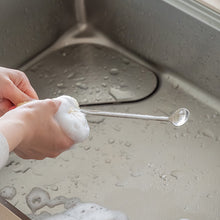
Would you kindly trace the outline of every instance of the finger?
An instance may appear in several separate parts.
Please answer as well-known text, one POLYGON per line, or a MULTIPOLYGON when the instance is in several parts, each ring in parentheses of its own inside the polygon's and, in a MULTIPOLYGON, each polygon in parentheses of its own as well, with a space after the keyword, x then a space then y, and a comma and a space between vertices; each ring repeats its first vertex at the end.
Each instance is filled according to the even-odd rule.
POLYGON ((28 95, 24 93, 17 87, 11 82, 10 81, 8 85, 4 91, 4 97, 11 101, 12 103, 16 105, 23 102, 32 100, 28 95))
POLYGON ((34 99, 37 99, 38 101, 39 98, 36 92, 31 85, 27 85, 27 87, 23 92, 29 96, 30 97, 34 99))
POLYGON ((9 100, 5 99, 1 99, 0 102, 0 116, 1 116, 7 112, 13 105, 9 100))
POLYGON ((12 72, 9 76, 12 82, 23 92, 29 96, 33 99, 39 99, 37 94, 31 85, 29 80, 26 75, 22 71, 16 70, 12 70, 12 72))
POLYGON ((36 92, 31 85, 30 81, 29 80, 25 74, 23 72, 23 80, 22 78, 24 85, 21 87, 18 86, 18 88, 22 90, 23 92, 29 96, 34 99, 39 99, 37 94, 36 92))

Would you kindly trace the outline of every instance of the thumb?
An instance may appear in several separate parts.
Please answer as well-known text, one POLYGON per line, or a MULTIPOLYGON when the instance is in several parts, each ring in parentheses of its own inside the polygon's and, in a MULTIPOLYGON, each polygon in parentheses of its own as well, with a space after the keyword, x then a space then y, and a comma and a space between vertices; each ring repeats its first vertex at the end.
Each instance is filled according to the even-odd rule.
POLYGON ((13 84, 9 84, 11 85, 6 88, 8 89, 5 89, 5 93, 4 97, 11 101, 14 105, 16 105, 23 102, 28 101, 34 100, 32 98, 27 95, 23 92, 17 87, 12 83, 13 84))

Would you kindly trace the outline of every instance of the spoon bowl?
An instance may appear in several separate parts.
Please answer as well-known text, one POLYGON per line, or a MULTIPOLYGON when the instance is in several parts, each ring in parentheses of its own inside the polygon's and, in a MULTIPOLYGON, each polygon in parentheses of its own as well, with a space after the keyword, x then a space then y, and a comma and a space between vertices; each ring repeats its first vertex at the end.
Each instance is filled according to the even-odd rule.
POLYGON ((176 110, 169 118, 169 120, 173 125, 178 127, 184 124, 188 121, 190 115, 190 111, 188 109, 184 108, 180 108, 176 110))

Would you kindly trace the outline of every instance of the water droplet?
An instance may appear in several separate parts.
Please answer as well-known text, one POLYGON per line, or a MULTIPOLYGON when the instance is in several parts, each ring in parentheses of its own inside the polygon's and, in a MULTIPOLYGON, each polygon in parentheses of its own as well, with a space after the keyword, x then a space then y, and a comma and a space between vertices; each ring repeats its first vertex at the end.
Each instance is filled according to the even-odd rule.
POLYGON ((130 176, 134 177, 138 177, 142 175, 142 169, 138 167, 132 167, 130 170, 130 176))
POLYGON ((84 81, 85 79, 85 77, 80 77, 75 79, 77 81, 84 81))
POLYGON ((163 181, 167 181, 167 175, 163 174, 159 176, 163 181))
POLYGON ((28 171, 30 169, 32 169, 30 167, 26 166, 23 164, 18 163, 13 169, 13 172, 18 173, 24 173, 28 171))
POLYGON ((126 141, 124 145, 127 147, 130 147, 131 145, 131 143, 127 141, 126 141))
POLYGON ((115 100, 119 101, 123 101, 132 100, 134 96, 134 93, 132 91, 124 90, 119 90, 121 89, 111 87, 109 91, 109 93, 115 100))
POLYGON ((212 117, 212 118, 216 118, 218 114, 217 112, 213 114, 212 117))
POLYGON ((78 82, 75 84, 78 88, 86 90, 88 89, 88 86, 84 83, 78 82))
POLYGON ((95 147, 96 152, 97 151, 100 151, 100 148, 99 147, 95 147))
POLYGON ((119 176, 119 178, 118 180, 115 184, 115 186, 118 187, 123 187, 127 185, 128 183, 128 181, 122 178, 121 180, 119 176))
POLYGON ((91 116, 87 116, 87 121, 91 123, 99 124, 103 122, 105 119, 104 117, 96 116, 98 117, 93 116, 89 117, 91 116))
POLYGON ((105 162, 106 163, 110 164, 111 163, 111 159, 106 159, 105 162))
POLYGON ((102 83, 102 87, 107 87, 107 84, 106 83, 102 83))
POLYGON ((183 172, 179 170, 173 170, 170 172, 170 176, 175 177, 173 178, 178 179, 182 177, 183 177, 183 172))
POLYGON ((123 82, 121 82, 120 85, 121 88, 129 87, 123 82))
POLYGON ((65 88, 64 84, 62 83, 57 83, 57 87, 60 88, 65 88))
POLYGON ((173 88, 177 90, 179 88, 179 84, 173 84, 173 88))
POLYGON ((54 79, 49 79, 48 84, 49 85, 53 83, 54 81, 54 79))
POLYGON ((40 188, 36 187, 32 189, 30 193, 26 196, 26 200, 28 207, 32 210, 30 211, 35 212, 39 209, 47 205, 48 201, 50 200, 50 196, 49 196, 48 192, 47 192, 44 190, 40 188))
POLYGON ((71 73, 67 75, 67 78, 70 79, 74 77, 74 73, 71 73))
POLYGON ((208 129, 207 129, 203 131, 202 130, 202 134, 205 136, 210 138, 214 138, 215 137, 212 131, 208 129))
POLYGON ((89 100, 85 98, 80 101, 83 103, 87 103, 88 101, 89 100))
POLYGON ((150 169, 151 168, 154 166, 153 164, 149 162, 147 165, 150 169))
POLYGON ((88 146, 84 146, 84 150, 86 150, 86 151, 90 149, 92 147, 90 146, 86 145, 88 146))
POLYGON ((111 144, 115 143, 115 140, 114 139, 110 139, 109 138, 108 143, 111 144))
POLYGON ((10 186, 7 186, 5 187, 0 190, 0 196, 4 198, 5 199, 12 200, 16 194, 16 190, 15 188, 10 186))
POLYGON ((99 93, 100 91, 100 89, 98 88, 96 88, 96 93, 99 93))
POLYGON ((101 97, 98 96, 94 99, 98 102, 101 100, 101 97))
POLYGON ((121 132, 121 127, 117 125, 116 124, 113 128, 114 130, 119 132, 120 130, 121 132))
POLYGON ((127 66, 130 62, 128 59, 124 58, 123 59, 123 63, 127 64, 127 66))
POLYGON ((114 68, 110 69, 110 74, 113 75, 118 75, 119 74, 119 70, 117 68, 114 68))
POLYGON ((175 135, 174 135, 177 140, 180 136, 180 134, 179 133, 175 133, 175 135))
POLYGON ((213 195, 210 193, 209 193, 205 196, 208 198, 213 198, 213 195))
POLYGON ((62 90, 58 90, 57 93, 59 95, 63 94, 62 93, 62 90))
POLYGON ((49 188, 53 191, 58 191, 58 186, 54 185, 50 185, 49 188))
POLYGON ((58 74, 54 74, 50 75, 51 78, 55 78, 57 75, 58 74))

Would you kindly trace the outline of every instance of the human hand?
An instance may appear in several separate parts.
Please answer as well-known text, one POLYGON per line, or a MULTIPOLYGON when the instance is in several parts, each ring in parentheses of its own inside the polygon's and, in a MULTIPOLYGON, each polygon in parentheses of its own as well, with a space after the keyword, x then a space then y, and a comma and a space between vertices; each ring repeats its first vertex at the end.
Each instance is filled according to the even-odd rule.
POLYGON ((57 100, 53 100, 47 99, 48 100, 33 101, 20 106, 10 111, 3 115, 0 119, 0 131, 6 138, 10 147, 10 151, 14 150, 17 155, 25 159, 43 159, 46 157, 55 157, 64 151, 70 148, 74 143, 63 131, 57 122, 54 118, 54 115, 57 111, 61 103, 57 100))
POLYGON ((35 99, 39 99, 36 93, 32 87, 28 79, 24 73, 18 70, 10 69, 2 67, 0 67, 0 116, 7 112, 12 106, 21 103, 35 99))

